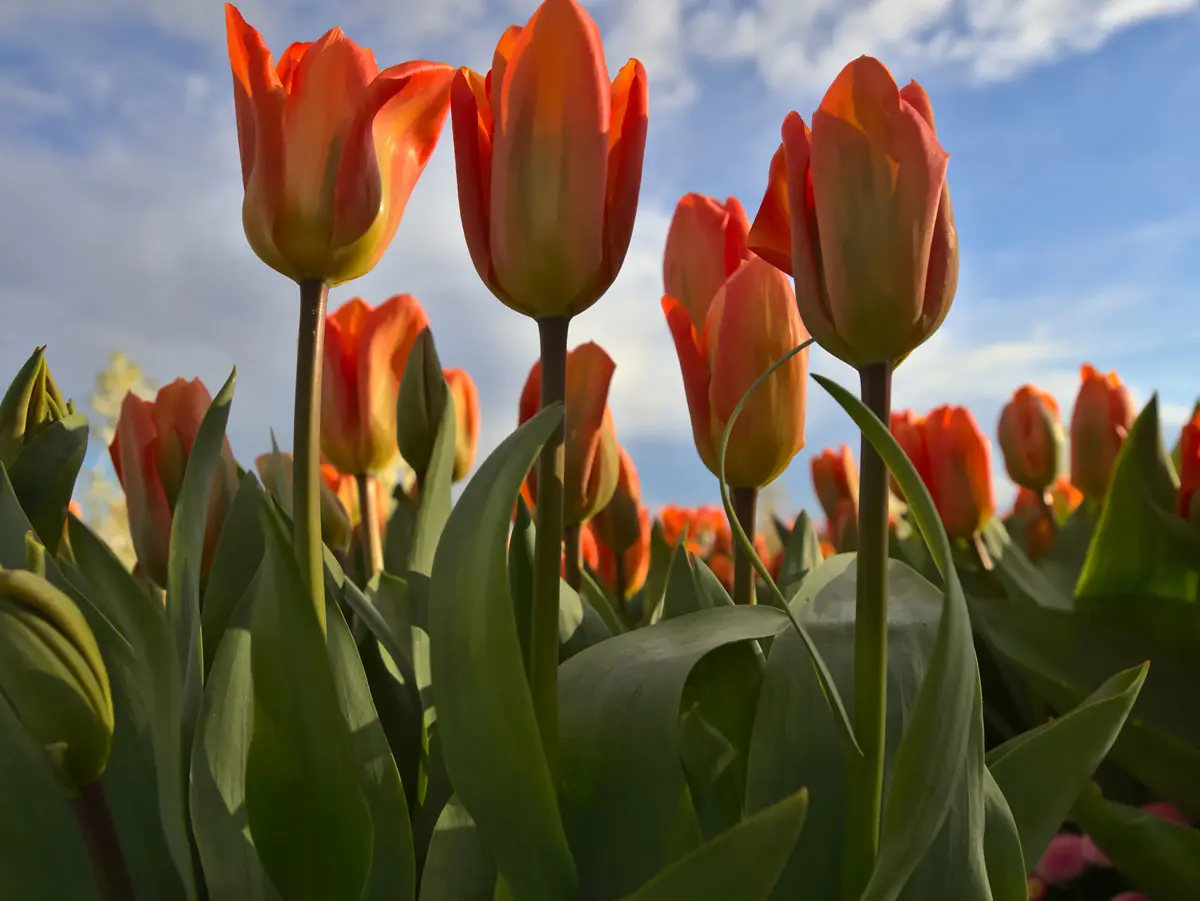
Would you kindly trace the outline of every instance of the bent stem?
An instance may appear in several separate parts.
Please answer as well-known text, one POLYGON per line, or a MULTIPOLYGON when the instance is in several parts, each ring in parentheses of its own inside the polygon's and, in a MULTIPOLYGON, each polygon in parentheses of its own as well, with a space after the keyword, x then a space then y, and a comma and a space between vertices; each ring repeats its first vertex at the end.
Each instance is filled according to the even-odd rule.
MULTIPOLYGON (((754 588, 754 572, 748 551, 742 542, 734 542, 734 583, 733 602, 740 605, 756 603, 754 588)), ((752 487, 731 488, 732 503, 737 519, 743 531, 752 538, 756 531, 755 527, 758 493, 757 488, 752 487)))
MULTIPOLYGON (((538 462, 535 513, 535 554, 529 656, 529 681, 544 752, 552 775, 556 772, 557 750, 557 680, 559 632, 559 593, 563 532, 563 501, 565 412, 564 417, 543 447, 538 462)), ((565 401, 568 316, 538 320, 541 350, 541 408, 565 401)))
POLYGON ((320 501, 320 410, 324 335, 328 285, 321 281, 307 280, 300 283, 301 307, 298 335, 295 396, 293 505, 294 545, 306 588, 309 590, 323 633, 326 627, 324 588, 324 569, 320 501))
MULTIPOLYGON (((870 879, 878 849, 883 783, 886 720, 887 640, 888 468, 864 432, 861 443, 860 494, 859 498, 854 673, 854 730, 863 753, 861 757, 850 757, 845 850, 843 861, 843 899, 858 899, 870 879)), ((890 417, 892 365, 885 363, 867 366, 859 371, 863 404, 886 426, 890 417)))
POLYGON ((376 493, 374 489, 374 477, 369 474, 358 474, 356 478, 360 519, 360 540, 362 544, 363 563, 366 582, 370 582, 383 568, 382 542, 379 525, 379 515, 376 493))
POLYGON ((102 901, 134 901, 135 895, 132 880, 120 844, 108 799, 101 783, 97 781, 80 788, 79 794, 70 801, 71 808, 79 826, 96 882, 99 896, 102 901))
POLYGON ((572 589, 578 592, 582 584, 582 550, 581 525, 566 525, 564 529, 564 542, 565 580, 572 589))

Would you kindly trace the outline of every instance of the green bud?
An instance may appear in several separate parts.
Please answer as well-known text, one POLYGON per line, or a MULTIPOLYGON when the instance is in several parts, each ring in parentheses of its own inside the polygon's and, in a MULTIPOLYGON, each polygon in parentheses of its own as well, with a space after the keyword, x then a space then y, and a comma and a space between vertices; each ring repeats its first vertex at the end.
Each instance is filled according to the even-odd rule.
POLYGON ((11 383, 0 404, 0 460, 6 467, 11 466, 21 448, 45 425, 62 419, 75 412, 73 404, 64 399, 53 378, 44 357, 45 346, 37 348, 11 383))
POLYGON ((113 704, 107 671, 90 627, 75 602, 43 578, 29 571, 0 570, 0 692, 33 739, 42 746, 57 776, 72 792, 99 779, 107 766, 114 728, 113 704))
POLYGON ((399 451, 404 461, 422 478, 430 466, 436 439, 443 416, 455 416, 452 399, 437 353, 431 331, 426 327, 417 337, 410 352, 399 389, 397 407, 397 435, 399 451))
MULTIPOLYGON (((256 457, 256 467, 264 487, 279 503, 288 516, 292 516, 293 494, 293 454, 279 451, 272 436, 273 451, 256 457)), ((322 480, 320 486, 320 503, 322 540, 332 550, 343 553, 348 550, 352 535, 352 531, 348 513, 335 492, 322 480)))

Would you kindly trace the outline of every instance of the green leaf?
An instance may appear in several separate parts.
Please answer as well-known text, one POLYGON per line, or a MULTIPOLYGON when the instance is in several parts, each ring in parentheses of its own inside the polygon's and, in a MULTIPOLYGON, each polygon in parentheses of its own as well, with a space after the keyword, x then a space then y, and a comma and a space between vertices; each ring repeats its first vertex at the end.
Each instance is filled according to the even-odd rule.
POLYGON ((779 587, 785 598, 790 597, 798 588, 800 584, 807 575, 823 562, 824 557, 821 549, 819 533, 807 511, 801 510, 797 517, 784 545, 784 557, 779 579, 779 587))
POLYGON ((384 542, 384 571, 394 574, 403 574, 407 572, 409 556, 416 524, 418 504, 404 490, 403 485, 397 484, 393 492, 393 497, 396 503, 388 522, 384 542))
POLYGON ((183 679, 183 709, 184 747, 191 748, 191 733, 200 704, 203 688, 203 655, 200 616, 200 577, 211 488, 220 460, 236 379, 236 367, 212 402, 201 423, 188 458, 183 479, 173 512, 168 561, 167 614, 174 636, 183 679))
POLYGON ((456 799, 451 799, 441 812, 434 830, 421 881, 420 901, 492 901, 497 872, 495 865, 471 817, 456 799))
POLYGON ((57 553, 76 480, 87 450, 89 431, 87 416, 82 413, 75 413, 42 426, 22 448, 8 471, 13 488, 38 536, 51 557, 57 553))
POLYGON ((651 532, 650 561, 646 582, 642 592, 641 623, 645 625, 650 623, 664 601, 665 593, 674 556, 674 548, 666 541, 660 522, 655 521, 651 532))
POLYGON ((603 618, 564 581, 560 580, 559 621, 560 663, 589 647, 609 638, 611 634, 603 618))
MULTIPOLYGON (((775 635, 788 624, 785 615, 771 607, 743 606, 706 610, 619 635, 571 658, 560 669, 559 696, 560 717, 561 803, 582 885, 587 886, 588 898, 613 899, 633 890, 690 847, 675 848, 686 787, 678 750, 680 709, 688 676, 704 656, 726 645, 775 635)), ((695 816, 689 809, 683 819, 700 839, 695 816)))
POLYGON ((1079 606, 1086 610, 1091 598, 1107 595, 1153 595, 1194 602, 1200 580, 1195 547, 1189 549, 1174 541, 1157 511, 1174 511, 1180 485, 1162 443, 1156 394, 1136 419, 1118 453, 1100 521, 1076 589, 1079 606))
POLYGON ((535 527, 523 498, 518 497, 515 503, 516 512, 508 547, 508 580, 523 664, 527 671, 529 658, 529 648, 532 613, 533 572, 535 557, 535 527))
POLYGON ((237 606, 242 600, 262 561, 264 544, 258 511, 262 502, 262 490, 252 473, 242 474, 238 490, 234 496, 227 518, 215 548, 204 593, 204 603, 201 615, 202 643, 205 675, 211 670, 225 629, 237 606))
POLYGON ((371 868, 373 832, 370 810, 359 783, 358 767, 345 721, 340 713, 336 683, 330 670, 325 639, 300 576, 292 549, 277 514, 265 506, 261 509, 266 552, 256 583, 252 628, 251 658, 254 699, 252 736, 247 760, 245 798, 251 833, 267 873, 286 901, 326 901, 333 898, 361 898, 371 868))
POLYGON ((661 619, 671 619, 701 610, 722 606, 732 606, 732 602, 724 588, 703 562, 699 560, 681 543, 676 547, 668 575, 661 619))
POLYGON ((1007 800, 1021 835, 1020 845, 1029 860, 1038 860, 1066 818, 1075 799, 1116 740, 1144 682, 1148 664, 1120 673, 1103 684, 1080 705, 1067 714, 1016 737, 991 751, 987 757, 988 767, 1007 800))
POLYGON ((985 834, 984 851, 988 881, 993 901, 1028 901, 1029 891, 1026 876, 1027 868, 1026 859, 1037 860, 1034 856, 1025 854, 1021 842, 1019 829, 1007 800, 990 771, 984 767, 985 834))
POLYGON ((962 768, 967 767, 979 677, 966 601, 951 556, 949 541, 931 499, 914 466, 879 419, 857 397, 830 380, 814 374, 813 378, 843 407, 880 455, 901 487, 945 583, 945 602, 933 655, 899 747, 885 798, 876 865, 862 901, 890 901, 897 896, 945 822, 962 768))
POLYGON ((1073 602, 1070 594, 1064 595, 1025 554, 1011 539, 1008 532, 994 517, 982 530, 981 539, 994 565, 994 572, 1010 596, 1015 599, 1030 601, 1044 607, 1062 610, 1072 610, 1073 602))
POLYGON ((456 420, 451 402, 447 407, 448 415, 441 416, 433 445, 429 466, 421 486, 405 570, 430 575, 441 536, 451 511, 451 494, 456 438, 456 420))
POLYGON ((430 587, 431 665, 436 694, 438 728, 447 770, 463 807, 471 814, 502 875, 518 899, 535 901, 571 898, 578 883, 555 800, 555 792, 539 736, 509 590, 506 543, 515 498, 540 449, 563 416, 561 405, 552 405, 523 424, 492 453, 469 482, 447 521, 436 555, 430 587))
POLYGON ((1165 820, 1152 813, 1103 799, 1093 786, 1088 786, 1081 794, 1073 810, 1073 818, 1122 874, 1150 898, 1169 901, 1195 898, 1200 881, 1200 831, 1165 820))
POLYGON ((581 597, 584 602, 592 607, 604 622, 610 634, 615 635, 628 630, 622 617, 617 611, 616 605, 624 606, 625 602, 623 599, 612 598, 598 583, 590 571, 584 571, 581 588, 581 597))
POLYGON ((739 901, 766 901, 804 824, 807 807, 807 792, 802 791, 752 816, 698 848, 665 870, 627 897, 627 901, 728 901, 735 898, 739 901))

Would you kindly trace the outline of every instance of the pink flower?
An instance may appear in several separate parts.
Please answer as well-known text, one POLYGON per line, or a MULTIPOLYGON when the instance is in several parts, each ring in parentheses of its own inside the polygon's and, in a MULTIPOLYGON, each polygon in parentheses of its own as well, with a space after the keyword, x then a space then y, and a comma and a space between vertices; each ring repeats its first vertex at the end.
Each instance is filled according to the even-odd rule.
POLYGON ((1082 840, 1082 853, 1086 862, 1091 865, 1104 868, 1111 867, 1111 862, 1103 852, 1094 842, 1090 837, 1085 835, 1082 840))
POLYGON ((1085 867, 1082 845, 1082 837, 1075 834, 1061 833, 1053 838, 1035 868, 1036 874, 1049 885, 1059 885, 1068 882, 1081 874, 1085 867))
POLYGON ((1153 814, 1169 822, 1173 822, 1184 826, 1188 826, 1188 820, 1178 809, 1168 802, 1154 802, 1143 806, 1141 811, 1153 814))
POLYGON ((1150 901, 1150 899, 1145 895, 1139 892, 1133 891, 1124 892, 1112 898, 1111 901, 1150 901))

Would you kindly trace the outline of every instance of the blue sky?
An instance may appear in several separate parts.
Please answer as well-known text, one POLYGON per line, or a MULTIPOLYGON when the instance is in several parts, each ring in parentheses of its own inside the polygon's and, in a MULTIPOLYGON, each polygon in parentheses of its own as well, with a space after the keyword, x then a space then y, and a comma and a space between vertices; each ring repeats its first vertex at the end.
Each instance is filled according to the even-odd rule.
MULTIPOLYGON (((1030 380, 1055 393, 1069 416, 1082 361, 1119 371, 1140 403, 1159 390, 1170 443, 1200 389, 1196 351, 1200 344, 1200 185, 1194 163, 1200 132, 1200 2, 1189 0, 598 0, 586 4, 601 25, 613 71, 631 55, 645 62, 651 85, 651 122, 638 224, 625 268, 608 296, 572 324, 572 344, 597 339, 618 362, 611 398, 619 434, 638 465, 649 504, 715 502, 715 482, 695 456, 674 348, 659 307, 663 238, 676 200, 687 191, 739 196, 753 216, 787 110, 809 115, 837 70, 859 53, 878 55, 901 82, 917 77, 933 98, 960 233, 962 268, 957 300, 944 328, 897 371, 896 406, 969 405, 989 436, 1010 391, 1030 380)), ((122 348, 158 382, 199 375, 214 391, 236 362, 240 373, 229 433, 244 464, 269 446, 269 427, 289 446, 296 316, 295 286, 257 261, 244 240, 233 106, 220 3, 212 0, 6 0, 0 8, 0 354, 11 373, 40 342, 64 391, 83 402, 111 351, 122 348)), ((401 291, 417 295, 429 313, 444 363, 469 369, 481 387, 485 452, 513 427, 518 393, 537 349, 535 326, 497 303, 477 280, 463 241, 455 191, 452 143, 448 128, 385 259, 369 276, 334 291, 333 305, 358 294, 373 304, 401 291)), ((241 7, 276 52, 338 24, 386 64, 425 57, 484 69, 503 26, 526 20, 534 4, 515 0, 344 0, 339 4, 266 0, 241 7)), ((848 422, 814 383, 809 391, 808 446, 779 483, 775 500, 791 511, 811 501, 809 454, 855 437, 848 422)), ((854 373, 817 350, 811 368, 851 384, 854 373)), ((1002 503, 1012 496, 1004 478, 996 479, 1002 503)))

